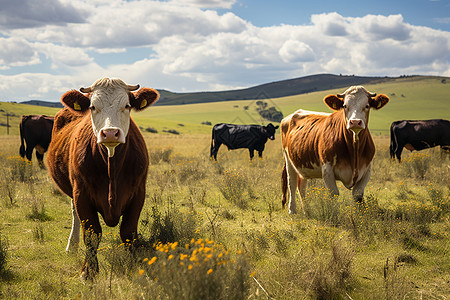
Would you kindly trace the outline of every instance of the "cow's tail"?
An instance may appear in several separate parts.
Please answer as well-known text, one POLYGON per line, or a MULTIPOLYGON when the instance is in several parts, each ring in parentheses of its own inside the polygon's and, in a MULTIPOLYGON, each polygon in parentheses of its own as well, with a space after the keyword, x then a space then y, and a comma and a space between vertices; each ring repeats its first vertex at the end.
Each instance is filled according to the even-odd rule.
POLYGON ((213 157, 213 153, 215 146, 214 139, 215 141, 215 131, 213 127, 212 132, 212 137, 210 149, 210 157, 213 157))
POLYGON ((282 183, 281 181, 282 187, 282 206, 284 209, 286 202, 287 186, 287 174, 286 165, 286 161, 285 159, 282 171, 282 177, 281 175, 282 183))
POLYGON ((395 150, 397 144, 396 139, 394 135, 394 125, 392 124, 390 128, 390 155, 391 159, 395 159, 395 154, 396 148, 395 150))
POLYGON ((21 141, 20 150, 19 148, 19 153, 22 158, 24 158, 26 153, 24 142, 23 129, 23 124, 25 120, 23 119, 21 123, 20 121, 19 128, 21 141))

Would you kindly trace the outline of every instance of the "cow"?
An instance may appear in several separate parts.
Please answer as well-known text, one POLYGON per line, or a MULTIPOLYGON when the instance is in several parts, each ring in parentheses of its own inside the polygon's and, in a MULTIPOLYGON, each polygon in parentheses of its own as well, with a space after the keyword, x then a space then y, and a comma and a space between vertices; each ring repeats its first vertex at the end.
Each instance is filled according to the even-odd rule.
POLYGON ((411 151, 418 151, 429 148, 440 146, 443 151, 447 151, 450 147, 450 121, 442 119, 434 119, 430 120, 401 120, 392 122, 390 129, 390 155, 392 160, 396 158, 401 163, 401 155, 404 148, 411 151))
POLYGON ((258 151, 259 157, 262 157, 262 152, 264 151, 265 145, 268 139, 273 140, 275 139, 275 130, 279 128, 279 126, 274 126, 271 122, 267 126, 255 125, 238 125, 221 123, 213 126, 212 133, 212 138, 210 152, 210 157, 214 157, 217 162, 217 154, 220 147, 223 144, 227 146, 229 150, 243 148, 249 148, 250 159, 253 159, 254 155, 254 150, 258 151))
POLYGON ((30 162, 32 159, 32 155, 34 147, 36 150, 35 154, 40 167, 43 168, 44 166, 43 160, 44 154, 47 150, 51 140, 52 130, 54 121, 54 117, 43 115, 23 115, 19 127, 21 142, 19 153, 22 158, 26 157, 30 162))
POLYGON ((351 189, 353 198, 358 202, 362 202, 365 187, 370 177, 372 162, 375 152, 375 146, 368 128, 369 113, 371 108, 380 109, 388 103, 389 99, 385 94, 378 95, 368 92, 363 86, 351 86, 343 94, 329 95, 324 98, 324 103, 335 112, 327 113, 299 110, 284 118, 281 123, 281 131, 282 147, 284 158, 284 164, 282 172, 282 204, 284 208, 286 201, 286 194, 289 187, 289 214, 296 213, 295 193, 298 187, 303 212, 305 215, 305 192, 308 178, 323 178, 326 187, 334 197, 339 195, 339 190, 336 184, 336 180, 341 181, 347 189, 351 189))
POLYGON ((47 160, 48 171, 53 180, 60 189, 72 199, 72 228, 66 250, 76 249, 79 241, 80 220, 86 249, 82 273, 83 278, 92 279, 99 271, 96 253, 100 242, 102 231, 99 221, 100 212, 106 225, 112 227, 118 224, 121 216, 120 239, 132 249, 137 235, 138 219, 144 203, 149 159, 146 145, 137 125, 130 116, 131 110, 141 111, 157 101, 160 93, 148 87, 139 89, 139 85, 128 85, 120 79, 103 78, 96 81, 89 87, 69 91, 62 95, 61 100, 65 107, 56 114, 51 143, 48 151, 47 160))

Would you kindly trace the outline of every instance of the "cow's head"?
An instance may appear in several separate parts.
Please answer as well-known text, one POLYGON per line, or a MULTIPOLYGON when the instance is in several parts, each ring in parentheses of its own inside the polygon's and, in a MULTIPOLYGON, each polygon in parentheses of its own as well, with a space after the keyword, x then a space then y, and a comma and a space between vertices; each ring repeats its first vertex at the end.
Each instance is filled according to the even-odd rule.
POLYGON ((324 98, 324 102, 332 109, 337 111, 342 109, 345 116, 347 129, 353 132, 356 138, 359 132, 367 127, 370 108, 379 109, 388 103, 389 99, 386 95, 382 94, 377 96, 376 93, 371 93, 361 86, 352 86, 346 90, 343 94, 329 95, 324 98))
POLYGON ((71 109, 80 113, 90 113, 93 130, 98 143, 104 145, 108 150, 109 157, 113 156, 115 151, 115 147, 122 143, 125 143, 130 124, 130 111, 133 109, 140 111, 155 103, 159 99, 159 94, 156 90, 148 88, 142 88, 136 92, 131 92, 139 89, 139 85, 128 85, 119 79, 114 79, 104 78, 96 81, 89 87, 80 89, 80 91, 87 94, 86 95, 74 90, 66 93, 62 96, 61 102, 71 109))
POLYGON ((264 130, 264 131, 267 135, 270 140, 274 140, 275 138, 275 130, 279 128, 279 126, 275 126, 271 123, 270 122, 267 126, 263 126, 264 130))

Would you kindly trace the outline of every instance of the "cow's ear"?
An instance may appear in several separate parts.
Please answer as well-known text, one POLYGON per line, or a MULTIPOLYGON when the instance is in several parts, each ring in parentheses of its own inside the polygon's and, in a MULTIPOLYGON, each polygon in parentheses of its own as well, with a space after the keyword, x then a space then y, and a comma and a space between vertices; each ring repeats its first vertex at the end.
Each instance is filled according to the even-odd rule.
POLYGON ((375 109, 379 109, 386 105, 389 101, 389 97, 383 94, 379 94, 374 98, 370 98, 369 103, 371 107, 375 109))
POLYGON ((278 125, 273 128, 277 129, 279 128, 279 127, 278 125))
POLYGON ((324 98, 324 102, 328 105, 327 106, 334 110, 340 110, 343 106, 343 100, 339 98, 335 95, 329 95, 324 98))
POLYGON ((71 90, 62 95, 61 100, 62 103, 67 107, 78 112, 84 112, 88 110, 90 105, 90 99, 86 96, 78 91, 74 90, 71 90))
POLYGON ((139 91, 130 93, 130 103, 131 105, 134 109, 139 111, 144 109, 158 101, 159 97, 159 93, 157 90, 149 88, 141 88, 139 91))

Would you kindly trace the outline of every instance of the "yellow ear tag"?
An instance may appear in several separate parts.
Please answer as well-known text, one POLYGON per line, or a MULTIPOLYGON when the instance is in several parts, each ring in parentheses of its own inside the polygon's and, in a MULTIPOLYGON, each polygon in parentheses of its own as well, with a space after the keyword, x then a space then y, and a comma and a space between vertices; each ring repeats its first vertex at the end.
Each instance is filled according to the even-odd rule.
POLYGON ((73 105, 74 110, 81 111, 81 106, 77 103, 79 102, 74 102, 73 105))
POLYGON ((377 108, 378 109, 381 107, 382 103, 381 101, 378 101, 377 108))
POLYGON ((146 107, 148 102, 146 102, 148 101, 144 99, 141 103, 140 108, 142 108, 146 107))

